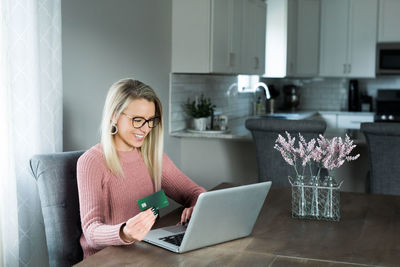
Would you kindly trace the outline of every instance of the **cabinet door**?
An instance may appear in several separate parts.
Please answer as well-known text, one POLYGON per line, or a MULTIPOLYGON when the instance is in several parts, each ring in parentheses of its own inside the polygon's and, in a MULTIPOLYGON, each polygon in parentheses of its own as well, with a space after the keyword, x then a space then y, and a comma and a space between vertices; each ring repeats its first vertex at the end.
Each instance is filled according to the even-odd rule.
MULTIPOLYGON (((287 0, 287 13, 281 14, 287 16, 287 29, 286 27, 287 34, 286 39, 287 37, 287 47, 286 54, 287 58, 286 67, 286 72, 281 76, 296 76, 298 71, 297 64, 297 59, 296 55, 298 48, 297 40, 298 32, 301 27, 299 23, 297 15, 298 15, 298 8, 299 0, 287 0)), ((282 3, 284 3, 281 0, 277 0, 282 3)), ((267 30, 269 26, 267 23, 267 30)), ((269 10, 266 11, 269 12, 269 10)), ((271 41, 273 40, 268 40, 271 41)))
POLYGON ((242 12, 244 0, 229 0, 229 9, 231 10, 232 14, 230 26, 229 50, 228 59, 229 57, 229 63, 231 67, 231 73, 240 73, 242 61, 241 57, 242 53, 242 44, 241 44, 243 36, 243 12, 242 12))
POLYGON ((211 1, 185 0, 174 0, 172 3, 172 59, 171 66, 172 72, 180 72, 185 73, 189 72, 196 73, 205 73, 210 72, 210 43, 211 1))
POLYGON ((295 67, 293 75, 297 76, 314 76, 318 75, 319 65, 319 45, 320 39, 319 35, 320 29, 320 0, 297 0, 297 13, 295 17, 297 18, 295 38, 296 36, 296 47, 294 55, 296 59, 294 65, 295 67))
POLYGON ((400 42, 400 26, 399 28, 400 22, 400 0, 379 0, 379 11, 378 34, 378 42, 400 42))
POLYGON ((378 6, 377 0, 351 0, 350 3, 349 39, 348 62, 347 76, 356 77, 375 77, 376 46, 377 20, 378 6))
POLYGON ((261 1, 257 1, 255 5, 256 5, 255 11, 255 20, 254 31, 256 32, 255 41, 255 73, 262 75, 265 73, 265 59, 266 37, 266 7, 265 2, 261 1))
POLYGON ((232 72, 231 60, 232 60, 230 53, 230 43, 232 40, 232 34, 233 30, 232 26, 233 22, 233 9, 232 2, 228 0, 219 0, 215 1, 212 1, 211 16, 211 43, 212 47, 211 52, 211 72, 218 73, 228 73, 232 72))
POLYGON ((374 118, 373 114, 358 115, 354 114, 350 114, 346 115, 344 114, 340 114, 339 116, 338 114, 337 126, 338 128, 347 129, 360 129, 360 127, 361 123, 368 122, 373 122, 374 118))
POLYGON ((348 23, 349 0, 322 0, 321 5, 321 43, 320 47, 321 51, 320 56, 320 76, 344 76, 345 70, 346 68, 348 31, 348 23))
POLYGON ((241 73, 248 74, 264 74, 265 68, 265 38, 266 16, 266 8, 265 3, 259 0, 245 0, 243 3, 243 32, 241 45, 242 47, 242 52, 241 73))

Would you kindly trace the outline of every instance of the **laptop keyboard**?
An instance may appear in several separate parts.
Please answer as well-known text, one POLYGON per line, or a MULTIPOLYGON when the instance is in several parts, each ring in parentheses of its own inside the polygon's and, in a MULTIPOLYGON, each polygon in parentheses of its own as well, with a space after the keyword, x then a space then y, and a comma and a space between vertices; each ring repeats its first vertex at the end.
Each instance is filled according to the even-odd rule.
POLYGON ((180 246, 184 236, 184 233, 180 233, 182 234, 173 235, 161 238, 159 239, 161 240, 172 244, 178 246, 180 246))

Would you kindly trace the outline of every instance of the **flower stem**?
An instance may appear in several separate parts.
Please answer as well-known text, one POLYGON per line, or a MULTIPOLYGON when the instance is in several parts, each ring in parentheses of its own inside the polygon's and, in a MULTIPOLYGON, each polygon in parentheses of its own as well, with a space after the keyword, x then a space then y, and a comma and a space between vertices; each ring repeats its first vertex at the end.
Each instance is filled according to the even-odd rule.
POLYGON ((295 165, 293 165, 296 172, 296 175, 299 176, 299 174, 297 170, 296 163, 293 164, 295 165))

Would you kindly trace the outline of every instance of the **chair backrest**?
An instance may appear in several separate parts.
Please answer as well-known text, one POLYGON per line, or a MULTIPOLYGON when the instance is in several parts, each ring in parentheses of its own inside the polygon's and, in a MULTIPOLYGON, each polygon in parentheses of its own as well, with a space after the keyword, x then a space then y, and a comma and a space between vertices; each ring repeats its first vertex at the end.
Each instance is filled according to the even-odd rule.
POLYGON ((79 239, 82 233, 79 208, 79 204, 76 171, 77 160, 85 151, 76 151, 72 152, 64 152, 51 154, 35 155, 30 161, 31 171, 37 183, 41 206, 43 215, 50 266, 72 266, 83 259, 83 254, 79 239))
POLYGON ((295 173, 294 168, 285 162, 280 153, 280 152, 274 149, 275 142, 279 133, 286 138, 285 130, 298 140, 298 135, 299 133, 308 141, 319 136, 319 134, 323 134, 326 128, 326 123, 321 120, 290 120, 260 117, 247 119, 245 123, 246 128, 251 131, 256 148, 256 152, 259 180, 262 181, 272 181, 272 186, 281 186, 290 187, 288 176, 294 177, 295 173))
POLYGON ((361 123, 361 130, 365 135, 367 143, 369 156, 370 174, 369 181, 370 179, 370 189, 371 193, 380 194, 400 195, 400 123, 361 123))

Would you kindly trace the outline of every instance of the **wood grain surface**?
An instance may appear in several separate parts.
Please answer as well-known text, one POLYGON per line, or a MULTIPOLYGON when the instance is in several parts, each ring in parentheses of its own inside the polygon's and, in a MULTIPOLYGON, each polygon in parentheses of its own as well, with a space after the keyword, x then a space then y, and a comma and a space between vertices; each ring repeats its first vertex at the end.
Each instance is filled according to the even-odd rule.
MULTIPOLYGON (((93 255, 75 266, 400 266, 400 196, 376 195, 341 192, 341 220, 336 222, 297 219, 291 218, 291 196, 290 189, 273 187, 267 197, 252 234, 248 237, 181 254, 177 254, 143 242, 138 242, 129 246, 109 247, 93 255)), ((180 215, 179 209, 163 217, 156 223, 155 228, 176 223, 180 215)), ((228 184, 222 184, 216 188, 228 187, 228 184)))

